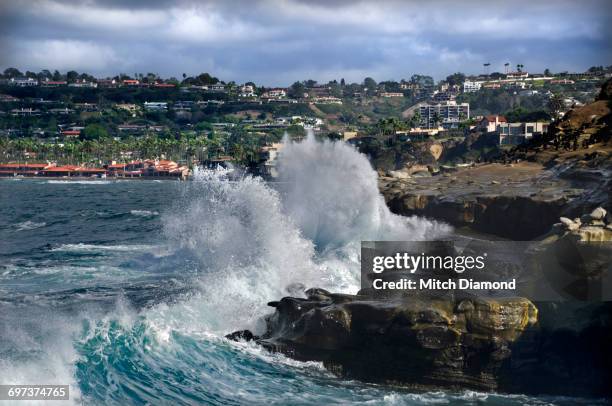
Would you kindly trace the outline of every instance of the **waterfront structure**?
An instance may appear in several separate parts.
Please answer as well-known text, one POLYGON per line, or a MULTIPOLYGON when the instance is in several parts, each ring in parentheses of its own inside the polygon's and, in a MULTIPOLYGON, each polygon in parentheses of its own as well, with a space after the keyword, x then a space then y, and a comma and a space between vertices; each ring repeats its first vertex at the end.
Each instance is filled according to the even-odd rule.
POLYGON ((55 177, 75 177, 98 178, 115 177, 128 178, 153 177, 157 178, 162 177, 184 179, 191 175, 188 167, 180 165, 173 161, 167 160, 146 160, 144 161, 134 161, 127 163, 118 163, 114 162, 104 167, 93 167, 78 165, 63 165, 59 166, 54 163, 16 163, 0 164, 0 176, 32 176, 55 177))

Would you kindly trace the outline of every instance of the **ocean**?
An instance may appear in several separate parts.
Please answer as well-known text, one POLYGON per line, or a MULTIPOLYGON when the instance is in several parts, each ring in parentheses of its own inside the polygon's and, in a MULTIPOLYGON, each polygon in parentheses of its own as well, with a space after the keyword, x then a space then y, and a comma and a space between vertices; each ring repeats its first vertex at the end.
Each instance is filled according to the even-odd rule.
POLYGON ((338 378, 314 362, 298 362, 281 355, 268 353, 256 344, 227 341, 223 335, 239 329, 262 330, 262 317, 272 311, 265 303, 298 292, 297 286, 318 287, 355 294, 359 286, 359 242, 363 239, 424 239, 452 233, 450 227, 422 219, 397 217, 389 212, 378 192, 376 173, 370 168, 367 159, 345 144, 309 140, 285 146, 278 165, 284 177, 275 184, 247 176, 229 180, 226 171, 199 171, 192 182, 35 179, 0 179, 0 384, 70 384, 70 404, 102 405, 157 404, 188 405, 321 404, 414 405, 547 405, 594 404, 594 400, 458 391, 413 392, 338 378))

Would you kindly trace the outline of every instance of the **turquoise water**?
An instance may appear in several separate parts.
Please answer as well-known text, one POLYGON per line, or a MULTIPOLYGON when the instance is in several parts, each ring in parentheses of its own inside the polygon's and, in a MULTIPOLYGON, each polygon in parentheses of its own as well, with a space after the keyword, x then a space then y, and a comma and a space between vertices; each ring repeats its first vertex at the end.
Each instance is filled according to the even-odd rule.
MULTIPOLYGON (((300 200, 311 208, 308 213, 298 213, 296 190, 274 186, 249 178, 233 182, 208 174, 192 182, 156 181, 72 181, 29 179, 0 179, 0 384, 71 384, 71 404, 220 404, 369 404, 545 405, 594 404, 594 400, 490 394, 469 391, 412 393, 399 389, 343 380, 328 373, 319 363, 301 363, 265 351, 253 343, 234 343, 223 338, 224 334, 242 328, 261 329, 261 317, 272 310, 264 304, 287 293, 292 282, 350 292, 357 288, 359 268, 356 240, 382 229, 386 236, 407 233, 420 238, 447 230, 442 226, 415 219, 407 220, 392 217, 381 205, 370 184, 356 189, 365 205, 353 211, 340 207, 341 198, 330 190, 331 202, 317 194, 314 182, 300 200), (319 208, 353 214, 317 227, 304 227, 320 220, 319 208), (335 230, 345 238, 341 241, 329 241, 335 230)), ((338 188, 338 192, 356 208, 352 190, 338 188)))

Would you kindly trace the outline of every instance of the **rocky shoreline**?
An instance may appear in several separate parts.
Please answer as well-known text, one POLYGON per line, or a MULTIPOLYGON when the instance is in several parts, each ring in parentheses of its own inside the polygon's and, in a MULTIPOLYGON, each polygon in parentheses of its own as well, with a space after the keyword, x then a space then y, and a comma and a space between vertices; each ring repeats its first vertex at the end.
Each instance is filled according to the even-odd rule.
POLYGON ((561 217, 573 218, 600 206, 609 210, 612 203, 609 192, 612 187, 612 167, 600 166, 593 168, 572 163, 563 168, 548 169, 540 164, 531 162, 523 162, 515 164, 493 163, 473 166, 435 175, 394 177, 380 176, 379 181, 381 192, 393 212, 406 216, 417 215, 447 222, 458 227, 469 227, 477 231, 515 240, 531 240, 548 232, 553 224, 561 217))
MULTIPOLYGON (((612 389, 609 384, 612 373, 612 301, 568 300, 538 302, 520 297, 477 297, 467 293, 419 294, 395 293, 383 296, 365 288, 356 295, 336 294, 314 287, 304 292, 304 297, 285 297, 268 305, 276 310, 265 318, 266 330, 260 337, 247 330, 232 333, 226 337, 233 340, 254 340, 268 350, 282 353, 297 360, 322 362, 327 369, 341 377, 375 383, 399 386, 412 390, 461 389, 515 393, 597 397, 612 397, 612 389)), ((561 218, 543 238, 535 243, 538 250, 543 251, 578 276, 569 293, 573 297, 581 294, 583 285, 591 284, 599 278, 604 289, 612 247, 612 224, 606 210, 600 207, 576 219, 561 218)))
POLYGON ((454 292, 413 294, 400 293, 381 296, 365 288, 356 295, 335 294, 317 288, 304 291, 303 297, 287 297, 268 304, 276 310, 266 318, 266 331, 259 337, 248 331, 238 331, 226 337, 235 340, 254 340, 270 351, 283 353, 295 359, 321 361, 332 372, 343 377, 419 390, 446 389, 470 389, 499 392, 612 398, 612 307, 610 277, 612 250, 612 199, 612 148, 609 144, 610 130, 609 100, 612 81, 608 81, 598 102, 569 114, 537 145, 509 153, 505 161, 458 168, 415 164, 398 171, 379 171, 379 187, 390 209, 397 214, 424 216, 513 241, 533 241, 534 250, 530 255, 542 255, 543 260, 536 272, 545 273, 548 265, 559 267, 570 279, 550 282, 559 299, 543 301, 521 297, 482 297, 454 292), (599 115, 591 114, 595 104, 599 115))

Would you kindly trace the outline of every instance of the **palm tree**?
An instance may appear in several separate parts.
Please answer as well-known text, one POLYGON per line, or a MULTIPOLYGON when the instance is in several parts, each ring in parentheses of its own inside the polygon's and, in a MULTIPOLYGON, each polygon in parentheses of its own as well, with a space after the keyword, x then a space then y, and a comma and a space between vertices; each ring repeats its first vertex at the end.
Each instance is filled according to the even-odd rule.
POLYGON ((508 68, 510 64, 510 62, 509 64, 508 62, 504 64, 505 70, 506 75, 508 72, 508 68))
POLYGON ((417 110, 414 114, 411 119, 411 127, 415 128, 420 127, 421 123, 421 116, 420 111, 417 110))
POLYGON ((488 77, 489 71, 489 67, 491 64, 487 62, 488 63, 484 63, 483 65, 485 69, 485 73, 488 77))
POLYGON ((433 121, 436 128, 437 129, 442 121, 439 113, 438 112, 434 112, 432 118, 433 121))

